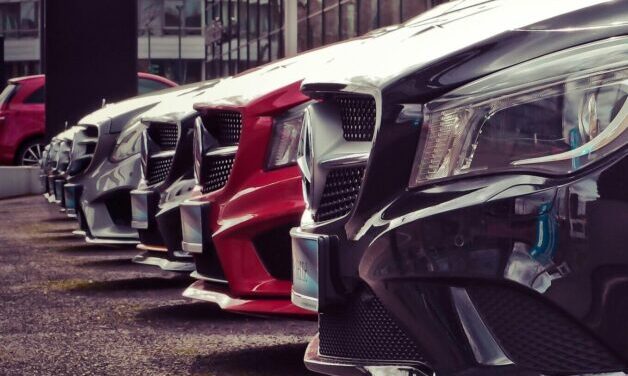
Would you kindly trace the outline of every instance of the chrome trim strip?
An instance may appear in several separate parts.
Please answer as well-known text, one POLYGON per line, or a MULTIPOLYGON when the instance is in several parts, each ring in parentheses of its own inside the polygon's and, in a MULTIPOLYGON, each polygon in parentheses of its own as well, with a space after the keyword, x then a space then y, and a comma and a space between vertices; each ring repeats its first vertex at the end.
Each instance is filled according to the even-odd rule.
POLYGON ((203 246, 202 244, 193 243, 189 243, 182 240, 181 245, 183 250, 189 253, 200 254, 202 254, 203 246))
POLYGON ((220 279, 208 277, 199 273, 198 271, 194 270, 190 275, 190 277, 198 280, 202 280, 210 282, 226 284, 228 284, 228 281, 220 279))
POLYGON ((238 146, 229 146, 227 147, 221 147, 215 148, 205 153, 204 156, 209 156, 207 157, 216 156, 228 156, 236 154, 237 150, 238 150, 238 146))
POLYGON ((153 154, 149 156, 149 159, 160 158, 165 158, 174 156, 176 152, 176 150, 167 150, 157 153, 153 154))
POLYGON ((112 239, 92 238, 94 237, 85 236, 85 241, 90 244, 114 245, 135 245, 139 244, 139 240, 134 240, 112 239))
POLYGON ((132 228, 137 229, 142 229, 144 230, 149 228, 149 226, 148 221, 140 221, 132 220, 131 225, 132 228))
POLYGON ((294 291, 291 291, 291 301, 295 306, 311 311, 318 312, 318 299, 306 296, 298 293, 294 291))
POLYGON ((365 153, 360 153, 340 154, 334 155, 321 161, 319 164, 324 167, 327 168, 362 165, 366 164, 370 156, 370 152, 365 153))
POLYGON ((505 354, 481 318, 465 288, 452 287, 450 288, 455 308, 460 319, 461 324, 466 335, 475 358, 478 363, 485 365, 496 366, 511 365, 513 363, 505 354))
POLYGON ((132 260, 133 263, 152 266, 156 266, 163 270, 167 271, 180 272, 189 272, 194 270, 195 266, 194 262, 175 261, 171 261, 167 259, 148 255, 147 253, 143 253, 135 256, 132 260))

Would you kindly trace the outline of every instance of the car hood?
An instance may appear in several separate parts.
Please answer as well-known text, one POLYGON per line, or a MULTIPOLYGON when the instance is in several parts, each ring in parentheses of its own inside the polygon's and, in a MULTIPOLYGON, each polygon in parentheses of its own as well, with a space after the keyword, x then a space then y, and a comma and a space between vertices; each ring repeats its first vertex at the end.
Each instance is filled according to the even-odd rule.
POLYGON ((201 99, 208 95, 222 80, 212 80, 183 90, 177 91, 175 95, 168 96, 162 100, 157 104, 145 112, 141 114, 141 121, 177 122, 197 113, 192 106, 201 99))
POLYGON ((210 87, 214 85, 215 81, 213 80, 160 91, 141 96, 136 97, 113 104, 108 105, 98 110, 91 113, 80 120, 79 125, 95 125, 104 129, 110 133, 120 133, 128 124, 136 122, 137 117, 162 102, 171 99, 187 95, 191 92, 195 92, 209 86, 210 87))
POLYGON ((316 70, 327 71, 326 65, 333 62, 335 56, 342 54, 349 54, 353 46, 359 46, 359 41, 355 39, 349 41, 337 43, 301 54, 297 56, 280 60, 242 73, 242 74, 225 79, 218 84, 209 92, 197 101, 195 108, 227 106, 245 106, 257 99, 293 84, 302 81, 308 73, 316 70))
MULTIPOLYGON (((619 5, 620 1, 602 0, 522 0, 466 1, 463 0, 444 4, 401 25, 381 29, 367 35, 356 42, 363 48, 354 46, 350 53, 337 54, 325 69, 318 69, 310 73, 304 82, 304 86, 317 83, 333 83, 343 85, 355 84, 379 88, 383 88, 409 74, 455 53, 510 31, 536 31, 540 33, 572 31, 567 28, 563 30, 551 30, 543 29, 543 21, 564 15, 603 3, 614 3, 619 5)), ((592 29, 603 27, 620 27, 625 28, 628 23, 624 21, 610 25, 586 25, 592 29)), ((501 67, 499 60, 487 63, 501 67)))

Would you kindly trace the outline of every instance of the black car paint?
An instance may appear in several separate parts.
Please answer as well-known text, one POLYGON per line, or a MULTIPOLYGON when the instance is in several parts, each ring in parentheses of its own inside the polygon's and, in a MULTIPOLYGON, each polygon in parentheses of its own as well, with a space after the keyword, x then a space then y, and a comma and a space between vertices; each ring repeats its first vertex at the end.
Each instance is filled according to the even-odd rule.
MULTIPOLYGON (((590 203, 604 208, 595 218, 596 226, 614 234, 614 239, 602 238, 587 242, 585 252, 599 252, 601 243, 617 265, 609 275, 619 276, 619 281, 603 281, 598 274, 581 270, 552 284, 544 296, 556 306, 589 324, 587 330, 594 332, 615 359, 619 369, 625 369, 628 358, 627 334, 619 331, 628 315, 628 307, 603 306, 604 289, 615 282, 614 294, 626 294, 628 286, 622 282, 622 270, 628 270, 628 257, 621 254, 620 246, 628 240, 621 230, 626 221, 628 198, 626 194, 627 158, 625 149, 606 161, 564 179, 554 179, 516 174, 468 179, 410 191, 407 187, 419 139, 420 125, 396 121, 404 105, 425 103, 469 82, 495 72, 547 54, 587 43, 628 34, 628 2, 618 1, 596 5, 517 30, 509 31, 435 62, 420 70, 401 74, 398 80, 380 88, 383 100, 381 125, 375 140, 360 195, 347 222, 338 221, 303 230, 332 236, 334 245, 323 258, 330 260, 321 266, 319 280, 323 280, 319 294, 319 310, 323 312, 343 304, 346 298, 366 282, 403 326, 422 347, 431 367, 444 374, 487 370, 478 365, 460 327, 452 324, 458 320, 452 310, 449 290, 438 284, 439 278, 454 285, 464 285, 475 280, 512 284, 495 270, 489 276, 470 266, 461 270, 433 273, 434 256, 428 252, 431 240, 440 247, 445 262, 453 263, 469 254, 471 249, 491 246, 499 251, 494 255, 502 261, 513 250, 506 245, 490 243, 495 230, 505 238, 517 235, 531 241, 537 225, 538 214, 518 218, 514 213, 514 199, 534 202, 540 194, 554 209, 569 200, 568 190, 584 178, 596 183, 600 190, 600 197, 590 203), (565 300, 559 290, 581 291, 583 282, 592 289, 586 305, 577 295, 565 300), (413 219, 410 214, 441 205, 448 207, 447 211, 429 218, 413 219), (408 302, 409 289, 398 295, 391 292, 394 284, 419 289, 421 296, 414 302, 408 302), (494 200, 467 200, 501 181, 502 189, 493 193, 494 200), (399 243, 400 233, 414 241, 414 247, 399 243), (417 238, 418 230, 435 236, 436 240, 417 238), (511 233, 513 225, 521 226, 523 235, 511 233), (486 226, 487 220, 500 226, 497 230, 486 226), (389 224, 408 220, 396 227, 389 224), (397 270, 388 274, 381 274, 388 269, 397 270)), ((330 83, 306 83, 301 90, 315 98, 324 98, 328 92, 342 90, 346 84, 330 83)), ((583 247, 575 238, 560 232, 558 257, 569 259, 571 246, 583 247)), ((373 86, 368 77, 355 77, 350 82, 356 86, 373 86)), ((497 367, 510 370, 514 366, 497 367)))

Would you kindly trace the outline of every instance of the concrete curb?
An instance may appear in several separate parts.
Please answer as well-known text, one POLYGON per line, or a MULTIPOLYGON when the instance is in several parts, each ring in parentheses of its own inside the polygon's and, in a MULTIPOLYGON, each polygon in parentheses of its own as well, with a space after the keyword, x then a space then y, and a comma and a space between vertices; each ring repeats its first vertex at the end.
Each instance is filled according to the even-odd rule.
POLYGON ((44 188, 41 184, 39 177, 40 173, 40 169, 37 167, 3 166, 0 169, 0 199, 25 195, 40 194, 44 192, 44 188))

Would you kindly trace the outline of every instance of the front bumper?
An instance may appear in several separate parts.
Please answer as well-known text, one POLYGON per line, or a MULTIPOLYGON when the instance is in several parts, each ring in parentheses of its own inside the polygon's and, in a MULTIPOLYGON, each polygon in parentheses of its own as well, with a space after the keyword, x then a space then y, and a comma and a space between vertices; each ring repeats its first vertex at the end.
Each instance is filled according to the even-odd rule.
POLYGON ((64 194, 63 194, 66 213, 69 217, 76 218, 78 210, 80 203, 80 199, 82 191, 82 185, 68 183, 64 185, 64 194))
MULTIPOLYGON (((226 193, 218 196, 210 194, 181 204, 182 248, 195 256, 197 275, 210 280, 222 281, 222 284, 204 284, 202 290, 203 294, 187 294, 192 297, 203 300, 212 287, 219 286, 222 294, 226 294, 232 299, 243 299, 249 302, 260 301, 256 304, 247 303, 246 312, 268 313, 315 314, 291 305, 290 298, 292 269, 291 265, 289 229, 298 222, 303 209, 299 179, 290 171, 274 171, 275 176, 284 177, 270 182, 271 174, 267 173, 251 178, 251 185, 258 189, 243 189, 233 195, 226 193), (263 183, 255 184, 255 178, 263 179, 263 183), (229 290, 223 289, 226 284, 229 290)), ((224 304, 227 310, 241 310, 239 304, 224 304)))
POLYGON ((295 315, 311 316, 310 312, 298 308, 293 305, 286 299, 244 299, 231 297, 227 287, 221 284, 217 284, 202 280, 197 280, 183 292, 183 296, 193 299, 213 303, 219 305, 222 309, 233 312, 248 314, 295 315))
POLYGON ((54 179, 54 192, 55 202, 63 208, 65 208, 65 206, 64 187, 66 183, 66 179, 62 177, 58 177, 54 179))
POLYGON ((319 355, 320 341, 318 333, 311 341, 306 350, 304 361, 307 368, 312 371, 323 374, 343 376, 431 376, 435 374, 425 366, 417 365, 407 365, 382 362, 362 362, 355 360, 343 360, 336 358, 330 358, 319 355))
MULTIPOLYGON (((131 260, 135 263, 146 265, 159 267, 163 270, 167 271, 180 272, 190 272, 194 271, 195 267, 193 260, 194 259, 182 257, 181 259, 187 259, 190 261, 176 261, 170 260, 153 251, 148 251, 136 256, 131 260)), ((141 244, 137 246, 140 248, 141 244)))
POLYGON ((133 261, 141 264, 155 266, 167 271, 190 272, 195 269, 194 261, 191 255, 181 249, 182 238, 181 229, 181 216, 178 202, 167 202, 160 207, 159 200, 160 192, 152 190, 136 190, 131 192, 132 216, 132 227, 138 230, 140 241, 138 248, 146 252, 135 257, 133 261))
POLYGON ((441 185, 438 192, 404 192, 369 224, 352 223, 352 227, 365 229, 353 240, 342 244, 334 256, 345 271, 326 267, 335 281, 342 281, 334 294, 321 291, 322 315, 346 306, 348 294, 362 284, 371 290, 409 338, 420 346, 429 365, 438 373, 487 375, 504 370, 537 374, 595 374, 625 371, 628 367, 628 338, 622 330, 628 313, 625 297, 628 290, 628 255, 623 251, 628 241, 625 225, 628 221, 628 194, 623 183, 628 166, 628 156, 598 165, 596 169, 568 179, 550 179, 531 176, 508 176, 480 179, 450 186, 441 185), (330 303, 328 297, 342 298, 330 303))

